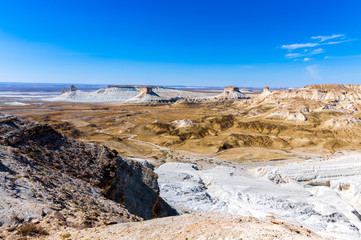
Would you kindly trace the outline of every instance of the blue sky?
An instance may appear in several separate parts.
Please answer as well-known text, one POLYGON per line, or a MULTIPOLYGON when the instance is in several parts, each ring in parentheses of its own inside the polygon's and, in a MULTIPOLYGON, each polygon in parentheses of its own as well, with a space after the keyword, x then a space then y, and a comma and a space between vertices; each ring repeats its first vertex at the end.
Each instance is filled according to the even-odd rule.
POLYGON ((39 0, 35 1, 0 0, 0 82, 52 82, 116 84, 148 84, 204 86, 219 86, 230 85, 256 87, 299 87, 313 83, 344 83, 361 84, 361 1, 318 0, 230 1, 190 1, 186 0, 138 1, 70 1, 66 0, 60 1, 39 0))

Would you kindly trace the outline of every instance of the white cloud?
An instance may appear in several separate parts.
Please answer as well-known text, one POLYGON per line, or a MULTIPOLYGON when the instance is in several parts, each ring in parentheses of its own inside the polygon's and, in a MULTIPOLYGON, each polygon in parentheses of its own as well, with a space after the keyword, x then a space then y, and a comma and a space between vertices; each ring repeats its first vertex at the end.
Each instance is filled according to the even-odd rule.
POLYGON ((311 55, 319 54, 324 52, 324 49, 323 48, 319 48, 317 49, 316 49, 310 52, 310 56, 311 55))
POLYGON ((283 48, 290 50, 293 50, 301 48, 314 47, 321 45, 322 44, 316 43, 302 43, 300 44, 294 44, 286 45, 282 45, 282 49, 283 48))
POLYGON ((319 65, 315 64, 313 65, 307 66, 306 69, 313 79, 321 79, 321 76, 319 74, 319 65))
POLYGON ((291 58, 296 58, 301 57, 304 55, 300 53, 289 53, 285 55, 286 57, 291 58))
POLYGON ((330 45, 334 45, 339 44, 350 41, 354 41, 354 39, 345 39, 345 34, 332 34, 334 35, 325 36, 321 35, 317 36, 312 36, 311 38, 315 42, 302 43, 298 43, 286 45, 282 45, 281 48, 288 50, 285 57, 294 61, 302 61, 304 62, 312 60, 312 56, 319 54, 324 53, 323 47, 330 45))
POLYGON ((346 55, 344 56, 325 56, 324 59, 350 59, 357 58, 361 58, 361 55, 346 55))
POLYGON ((310 48, 325 45, 330 45, 339 44, 345 42, 350 41, 352 40, 344 40, 342 41, 336 41, 320 43, 302 43, 298 44, 282 45, 282 48, 290 50, 293 50, 301 48, 310 48))
POLYGON ((286 45, 282 45, 282 48, 287 49, 291 51, 292 50, 303 48, 311 48, 324 45, 331 45, 338 44, 349 41, 353 41, 351 40, 343 40, 339 39, 335 41, 328 41, 328 40, 340 38, 344 38, 346 36, 342 34, 333 34, 335 35, 327 36, 315 36, 310 38, 313 39, 319 39, 319 42, 309 43, 299 43, 286 45))
POLYGON ((314 59, 310 58, 305 57, 307 58, 297 58, 293 59, 293 61, 298 62, 307 62, 312 60, 314 59))
POLYGON ((354 41, 352 40, 343 40, 341 41, 334 41, 325 43, 322 45, 331 45, 338 44, 350 41, 354 41))
POLYGON ((323 48, 318 48, 313 50, 305 49, 303 53, 289 53, 285 55, 288 58, 294 58, 305 57, 314 55, 319 54, 324 52, 323 48))
POLYGON ((315 36, 311 37, 311 39, 319 39, 320 42, 322 42, 332 39, 344 37, 346 36, 342 34, 334 34, 330 36, 321 36, 323 35, 315 36))

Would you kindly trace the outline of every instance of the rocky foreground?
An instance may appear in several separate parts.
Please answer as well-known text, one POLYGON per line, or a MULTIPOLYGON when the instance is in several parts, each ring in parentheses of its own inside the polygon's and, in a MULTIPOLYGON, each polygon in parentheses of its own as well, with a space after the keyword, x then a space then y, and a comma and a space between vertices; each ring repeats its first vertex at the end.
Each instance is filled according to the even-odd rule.
POLYGON ((46 124, 28 122, 14 116, 0 115, 0 239, 192 239, 233 239, 241 237, 245 239, 320 239, 317 235, 302 226, 290 224, 272 218, 260 220, 252 217, 243 217, 221 213, 209 213, 187 214, 175 217, 167 217, 178 213, 159 196, 158 176, 154 171, 138 162, 123 159, 114 151, 103 146, 85 143, 67 138, 46 124))
POLYGON ((211 240, 226 239, 245 239, 253 240, 257 239, 261 240, 282 239, 286 240, 317 239, 323 239, 299 225, 290 224, 274 219, 270 219, 261 221, 252 217, 242 217, 219 213, 203 213, 201 214, 187 214, 175 217, 170 217, 135 223, 120 224, 99 228, 86 229, 79 231, 64 231, 47 237, 46 239, 59 240, 64 239, 64 235, 70 239, 124 240, 133 239, 162 239, 166 240, 181 239, 207 239, 211 240))
POLYGON ((3 231, 2 238, 16 238, 20 235, 27 235, 32 237, 61 228, 74 228, 78 229, 89 227, 161 217, 178 214, 177 212, 167 205, 159 196, 159 189, 157 181, 157 176, 152 169, 144 166, 138 162, 123 159, 114 151, 102 146, 69 139, 53 129, 49 125, 24 121, 16 117, 0 114, 0 226, 3 231), (29 227, 29 224, 39 224, 44 231, 34 231, 24 234, 23 227, 29 227))

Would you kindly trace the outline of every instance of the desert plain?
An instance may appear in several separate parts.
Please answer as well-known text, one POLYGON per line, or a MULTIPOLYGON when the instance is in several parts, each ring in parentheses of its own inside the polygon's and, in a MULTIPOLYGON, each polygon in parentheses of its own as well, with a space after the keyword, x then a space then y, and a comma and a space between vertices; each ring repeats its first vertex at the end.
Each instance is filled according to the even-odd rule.
MULTIPOLYGON (((72 225, 65 219, 70 219, 67 207, 55 209, 65 217, 59 225, 47 227, 48 215, 35 222, 48 229, 48 235, 35 235, 31 237, 55 239, 144 239, 151 235, 153 239, 233 239, 238 236, 242 239, 361 239, 360 229, 361 161, 361 85, 321 85, 310 85, 300 89, 270 90, 266 87, 260 92, 243 92, 237 88, 230 88, 223 91, 196 90, 170 90, 152 87, 125 96, 132 101, 115 101, 114 94, 102 101, 98 94, 109 94, 105 91, 117 91, 111 87, 99 93, 85 93, 75 89, 54 98, 27 102, 23 104, 3 105, 0 110, 1 114, 17 116, 24 121, 46 124, 69 139, 102 146, 115 151, 123 158, 140 163, 155 172, 161 198, 181 216, 155 217, 153 212, 152 219, 137 218, 131 210, 128 219, 116 222, 88 225, 72 225), (127 221, 139 222, 130 224, 118 223, 127 221), (231 234, 224 229, 235 229, 231 234)), ((18 236, 15 230, 5 228, 3 238, 7 235, 14 239, 18 236)))

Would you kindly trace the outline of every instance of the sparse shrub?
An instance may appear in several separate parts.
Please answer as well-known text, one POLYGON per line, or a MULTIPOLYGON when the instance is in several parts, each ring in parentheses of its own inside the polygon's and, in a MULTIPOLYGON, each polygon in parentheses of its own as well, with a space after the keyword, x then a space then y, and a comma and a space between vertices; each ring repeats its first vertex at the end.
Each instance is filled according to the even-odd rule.
POLYGON ((35 225, 37 224, 30 222, 23 225, 18 228, 18 233, 23 236, 30 236, 43 235, 47 235, 49 234, 44 228, 39 225, 35 225))
POLYGON ((16 239, 18 240, 28 240, 28 237, 26 236, 22 236, 18 238, 16 239))
POLYGON ((17 214, 13 213, 11 217, 11 221, 16 224, 19 223, 23 222, 25 220, 21 218, 20 219, 19 214, 17 214))
POLYGON ((63 239, 65 240, 66 239, 71 237, 71 234, 69 233, 66 233, 58 235, 63 239))

